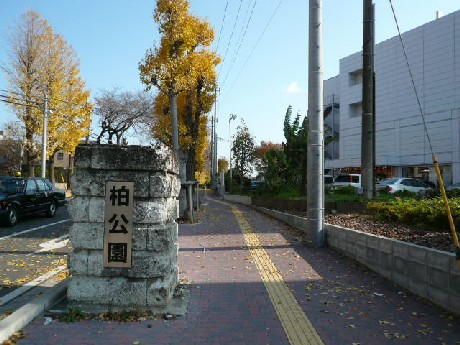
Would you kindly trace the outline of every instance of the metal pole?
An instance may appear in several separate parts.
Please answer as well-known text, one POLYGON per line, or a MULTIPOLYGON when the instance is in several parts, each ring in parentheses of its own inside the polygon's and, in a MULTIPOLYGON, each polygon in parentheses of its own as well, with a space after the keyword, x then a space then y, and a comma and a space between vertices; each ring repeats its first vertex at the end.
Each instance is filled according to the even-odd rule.
POLYGON ((42 152, 41 177, 45 178, 46 176, 46 166, 47 146, 47 131, 48 111, 48 99, 47 95, 45 95, 44 100, 44 112, 43 123, 42 144, 42 152))
POLYGON ((176 153, 178 161, 180 160, 179 151, 179 145, 178 124, 177 102, 177 95, 175 92, 171 91, 169 94, 170 105, 172 120, 172 139, 173 151, 176 153))
POLYGON ((217 188, 217 180, 216 176, 217 172, 217 136, 216 132, 217 120, 217 93, 218 89, 216 89, 215 94, 215 104, 214 110, 215 108, 215 113, 213 118, 212 139, 213 137, 212 145, 212 149, 211 162, 212 160, 211 169, 211 182, 213 189, 217 188))
POLYGON ((214 186, 214 173, 213 175, 214 169, 214 125, 214 116, 211 116, 211 131, 210 150, 210 166, 211 184, 212 189, 214 186))
POLYGON ((309 126, 308 130, 307 171, 307 204, 308 232, 314 239, 314 246, 319 247, 324 246, 324 205, 323 201, 324 185, 324 143, 323 96, 323 78, 322 55, 322 0, 309 0, 309 56, 308 95, 308 110, 309 126))
POLYGON ((374 151, 373 112, 374 94, 373 90, 374 60, 374 54, 373 50, 374 46, 373 27, 373 7, 372 0, 363 0, 363 75, 362 98, 362 130, 361 153, 362 179, 363 195, 366 201, 372 199, 374 194, 374 151))
POLYGON ((230 184, 228 189, 230 190, 232 186, 232 167, 231 163, 232 155, 231 157, 232 149, 232 144, 231 131, 231 127, 230 123, 231 121, 236 119, 236 114, 231 114, 229 120, 229 170, 230 184))

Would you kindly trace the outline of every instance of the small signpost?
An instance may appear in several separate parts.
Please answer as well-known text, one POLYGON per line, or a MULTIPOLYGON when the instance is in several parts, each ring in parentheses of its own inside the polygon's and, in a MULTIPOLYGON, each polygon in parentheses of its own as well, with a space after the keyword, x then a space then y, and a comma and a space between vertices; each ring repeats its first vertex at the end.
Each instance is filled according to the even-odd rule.
POLYGON ((132 267, 132 248, 133 226, 133 205, 134 183, 129 182, 110 181, 106 183, 105 203, 104 224, 104 267, 132 267))

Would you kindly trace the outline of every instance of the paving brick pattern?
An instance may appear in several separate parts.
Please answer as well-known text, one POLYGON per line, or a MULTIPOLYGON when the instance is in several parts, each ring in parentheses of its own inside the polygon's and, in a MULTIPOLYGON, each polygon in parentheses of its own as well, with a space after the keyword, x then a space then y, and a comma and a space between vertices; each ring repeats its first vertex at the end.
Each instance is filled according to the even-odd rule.
MULTIPOLYGON (((44 344, 112 345, 117 344, 203 344, 289 344, 283 329, 230 207, 209 199, 200 224, 179 226, 179 254, 178 263, 181 277, 187 277, 192 283, 190 302, 187 315, 170 321, 154 320, 130 323, 87 321, 72 323, 53 322, 45 326, 42 318, 38 318, 25 328, 26 337, 18 342, 19 345, 44 344)), ((281 223, 244 206, 237 206, 258 236, 264 248, 279 271, 299 304, 325 344, 424 344, 443 344, 460 345, 460 320, 422 299, 418 298, 358 264, 327 248, 315 249, 310 247, 296 231, 281 223)))

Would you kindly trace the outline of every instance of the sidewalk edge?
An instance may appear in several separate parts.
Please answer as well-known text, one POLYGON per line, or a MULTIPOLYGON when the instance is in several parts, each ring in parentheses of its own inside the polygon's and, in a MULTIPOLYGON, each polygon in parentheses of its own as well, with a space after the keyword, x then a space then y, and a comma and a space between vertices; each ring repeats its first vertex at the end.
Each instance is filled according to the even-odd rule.
POLYGON ((51 290, 46 293, 41 297, 25 305, 14 312, 6 318, 0 321, 0 344, 7 340, 16 332, 22 329, 32 321, 36 317, 46 310, 50 306, 57 302, 66 292, 68 282, 65 280, 60 282, 51 288, 51 290))

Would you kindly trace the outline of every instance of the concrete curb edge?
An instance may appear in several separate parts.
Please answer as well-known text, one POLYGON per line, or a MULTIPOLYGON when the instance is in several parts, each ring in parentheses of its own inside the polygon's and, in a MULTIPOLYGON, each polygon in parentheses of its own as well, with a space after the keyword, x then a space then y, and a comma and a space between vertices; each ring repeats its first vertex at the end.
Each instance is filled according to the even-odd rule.
POLYGON ((46 310, 46 309, 54 304, 65 295, 67 288, 68 280, 60 282, 54 286, 46 293, 41 297, 36 299, 20 308, 4 319, 0 321, 0 344, 7 340, 16 332, 22 329, 32 321, 36 317, 46 310))

